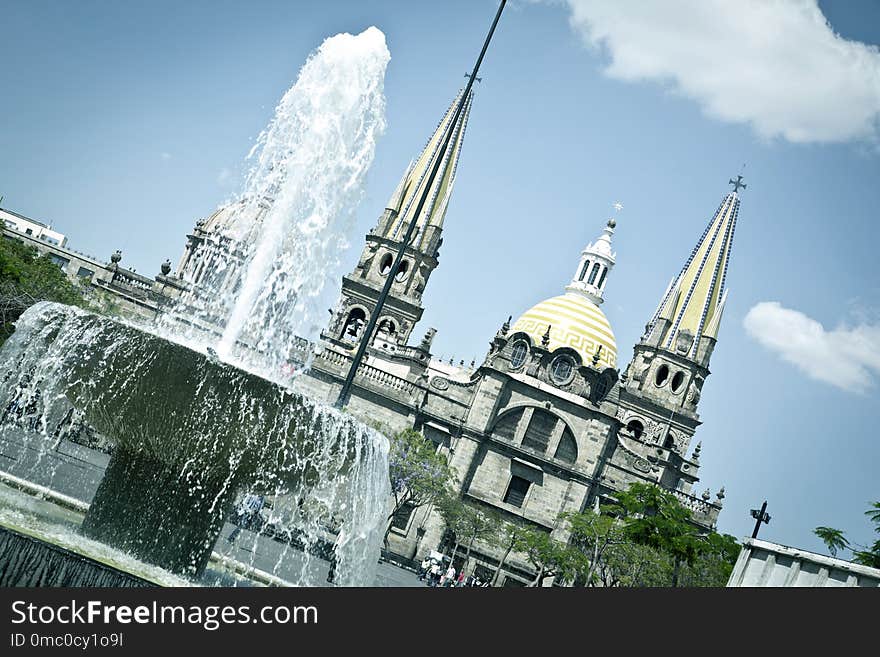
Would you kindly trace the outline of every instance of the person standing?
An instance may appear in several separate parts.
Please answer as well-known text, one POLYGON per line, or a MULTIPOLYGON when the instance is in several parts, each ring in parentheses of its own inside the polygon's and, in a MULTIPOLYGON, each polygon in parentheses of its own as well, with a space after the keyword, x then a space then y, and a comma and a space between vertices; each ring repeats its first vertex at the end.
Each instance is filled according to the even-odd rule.
POLYGON ((445 586, 454 586, 456 573, 455 569, 451 563, 445 573, 445 586))
POLYGON ((419 581, 424 581, 424 580, 428 573, 431 565, 430 559, 426 555, 423 559, 420 565, 418 576, 419 581))

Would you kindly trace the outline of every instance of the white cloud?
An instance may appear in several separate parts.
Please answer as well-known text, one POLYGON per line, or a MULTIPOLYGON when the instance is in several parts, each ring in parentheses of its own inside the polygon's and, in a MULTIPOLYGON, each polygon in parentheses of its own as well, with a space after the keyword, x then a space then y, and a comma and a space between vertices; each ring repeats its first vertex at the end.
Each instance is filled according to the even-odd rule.
POLYGON ((168 152, 162 152, 161 155, 161 159, 166 161, 171 159, 172 155, 168 152))
POLYGON ((744 327, 749 335, 763 345, 800 369, 811 378, 828 383, 848 391, 863 392, 873 385, 875 376, 880 373, 880 324, 863 323, 851 328, 842 325, 833 330, 826 330, 821 323, 798 311, 785 308, 777 302, 760 302, 751 308, 744 319, 744 327))
POLYGON ((699 103, 706 114, 726 122, 750 124, 759 135, 768 138, 780 136, 792 142, 838 142, 876 138, 880 116, 880 51, 877 47, 845 39, 834 33, 815 0, 675 0, 630 2, 619 0, 566 0, 571 12, 570 23, 588 45, 604 48, 611 59, 605 74, 624 81, 654 80, 699 103))

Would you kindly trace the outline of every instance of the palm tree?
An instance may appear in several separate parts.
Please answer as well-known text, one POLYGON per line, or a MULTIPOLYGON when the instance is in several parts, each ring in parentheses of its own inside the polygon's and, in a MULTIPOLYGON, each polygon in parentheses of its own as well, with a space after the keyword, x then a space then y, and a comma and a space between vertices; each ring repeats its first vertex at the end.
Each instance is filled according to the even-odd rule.
POLYGON ((849 544, 842 531, 829 527, 821 526, 814 529, 814 534, 820 538, 825 544, 832 557, 836 557, 838 550, 848 548, 849 544))
MULTIPOLYGON (((880 502, 875 501, 865 513, 870 518, 873 523, 880 525, 880 502)), ((878 527, 878 531, 880 531, 880 527, 878 527)))

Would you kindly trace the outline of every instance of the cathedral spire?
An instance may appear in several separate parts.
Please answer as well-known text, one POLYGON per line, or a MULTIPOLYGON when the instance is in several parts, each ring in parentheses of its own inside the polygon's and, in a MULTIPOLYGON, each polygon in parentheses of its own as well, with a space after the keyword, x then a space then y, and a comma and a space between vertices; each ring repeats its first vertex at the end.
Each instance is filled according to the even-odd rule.
POLYGON ((726 277, 740 204, 739 189, 746 187, 739 175, 736 180, 731 179, 734 190, 726 194, 681 271, 668 288, 657 311, 648 326, 643 341, 649 341, 661 347, 675 351, 693 359, 697 358, 702 337, 716 339, 726 296, 726 277))
POLYGON ((473 99, 473 90, 469 93, 457 121, 453 124, 455 110, 461 98, 462 89, 453 101, 417 159, 408 166, 386 209, 387 213, 380 230, 382 236, 394 240, 400 240, 405 233, 407 224, 417 219, 413 216, 419 198, 427 182, 430 170, 439 156, 440 147, 448 133, 452 133, 448 149, 443 157, 440 171, 434 180, 426 202, 418 218, 418 230, 412 245, 416 249, 427 247, 432 235, 441 229, 454 184, 459 160, 473 99))

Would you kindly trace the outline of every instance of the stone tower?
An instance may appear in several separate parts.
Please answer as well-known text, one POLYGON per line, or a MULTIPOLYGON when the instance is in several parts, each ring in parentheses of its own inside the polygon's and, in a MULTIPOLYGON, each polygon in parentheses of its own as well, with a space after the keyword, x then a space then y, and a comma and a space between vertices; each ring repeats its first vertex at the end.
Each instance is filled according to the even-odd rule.
POLYGON ((680 272, 670 283, 639 342, 635 345, 633 359, 621 378, 620 407, 618 416, 624 427, 622 433, 624 438, 655 447, 660 468, 659 482, 668 488, 689 492, 697 477, 699 445, 688 459, 687 452, 699 421, 697 410, 703 385, 710 372, 709 363, 716 341, 727 294, 726 277, 740 203, 738 191, 744 185, 738 176, 732 192, 726 194, 680 272))
POLYGON ((470 93, 456 122, 451 121, 463 92, 459 92, 417 159, 410 163, 375 227, 366 237, 366 243, 356 268, 343 278, 341 298, 322 337, 335 344, 350 348, 356 345, 369 319, 393 261, 410 222, 417 221, 417 228, 407 249, 377 325, 373 346, 392 353, 407 343, 414 327, 421 317, 423 310, 421 299, 431 274, 437 266, 444 218, 454 185, 458 163, 473 99, 473 92, 470 93), (451 132, 450 142, 420 215, 415 217, 415 210, 444 139, 451 132))

